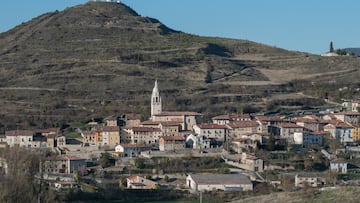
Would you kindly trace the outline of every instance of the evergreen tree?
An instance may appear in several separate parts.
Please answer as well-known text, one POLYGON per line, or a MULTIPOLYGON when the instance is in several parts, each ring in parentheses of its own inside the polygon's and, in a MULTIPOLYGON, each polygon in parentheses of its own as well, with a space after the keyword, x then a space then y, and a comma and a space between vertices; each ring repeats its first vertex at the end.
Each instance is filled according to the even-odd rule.
POLYGON ((329 48, 330 53, 333 53, 334 52, 333 43, 331 40, 330 45, 330 50, 329 48))

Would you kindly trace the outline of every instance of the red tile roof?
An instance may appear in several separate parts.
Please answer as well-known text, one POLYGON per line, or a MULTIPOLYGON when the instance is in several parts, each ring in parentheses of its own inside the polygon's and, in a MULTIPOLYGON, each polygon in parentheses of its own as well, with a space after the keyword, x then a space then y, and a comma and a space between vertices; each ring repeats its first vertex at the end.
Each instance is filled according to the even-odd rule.
POLYGON ((259 123, 255 121, 235 121, 237 122, 232 122, 228 124, 227 125, 232 128, 243 128, 254 127, 258 127, 259 125, 259 123))
POLYGON ((160 128, 144 127, 132 127, 131 129, 135 132, 161 132, 161 129, 160 128))
POLYGON ((311 119, 301 118, 297 118, 299 119, 291 120, 291 121, 295 123, 319 123, 319 121, 317 120, 311 119))
POLYGON ((344 122, 340 120, 333 120, 330 122, 328 123, 338 128, 352 128, 353 126, 351 124, 344 122))
POLYGON ((360 114, 359 112, 347 111, 345 112, 340 112, 333 115, 355 115, 359 116, 360 114))
POLYGON ((148 121, 144 121, 139 124, 143 125, 158 125, 162 122, 160 121, 156 121, 146 120, 148 121))
POLYGON ((228 127, 224 125, 214 124, 198 124, 195 126, 197 126, 201 129, 227 129, 228 127))
POLYGON ((278 127, 283 128, 304 128, 301 126, 297 125, 293 123, 283 123, 279 125, 278 126, 278 127))
POLYGON ((13 130, 11 131, 5 131, 5 136, 22 136, 20 135, 25 136, 33 136, 34 132, 29 130, 13 130))
POLYGON ((201 116, 204 115, 196 112, 161 112, 161 113, 154 115, 157 116, 201 116))

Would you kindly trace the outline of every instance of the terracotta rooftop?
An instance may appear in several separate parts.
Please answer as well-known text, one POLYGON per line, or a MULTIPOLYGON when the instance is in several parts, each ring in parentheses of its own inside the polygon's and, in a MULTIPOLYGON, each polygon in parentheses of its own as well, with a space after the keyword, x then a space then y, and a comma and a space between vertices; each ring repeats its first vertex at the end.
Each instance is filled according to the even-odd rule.
POLYGON ((349 111, 345 111, 347 112, 340 112, 333 115, 355 115, 359 116, 360 114, 359 112, 349 111))
POLYGON ((201 116, 204 115, 196 112, 161 112, 161 113, 154 115, 157 116, 201 116))
POLYGON ((119 126, 96 126, 95 129, 96 131, 100 131, 101 133, 101 131, 110 132, 116 132, 120 131, 120 130, 119 126))
POLYGON ((227 126, 223 125, 215 124, 198 124, 195 126, 197 126, 201 129, 227 129, 227 126))
POLYGON ((144 127, 132 127, 131 129, 135 132, 161 132, 161 129, 160 128, 144 127))
POLYGON ((228 124, 227 125, 232 128, 241 128, 254 127, 258 127, 259 125, 259 123, 255 121, 234 121, 236 122, 232 122, 228 124))
POLYGON ((14 130, 10 131, 5 131, 5 136, 33 136, 34 132, 29 130, 14 130))
POLYGON ((299 118, 298 119, 292 120, 291 121, 295 123, 319 123, 319 121, 314 119, 299 118))
POLYGON ((161 121, 157 121, 147 120, 148 121, 144 121, 139 124, 141 125, 158 125, 162 122, 161 121))
POLYGON ((333 120, 330 122, 328 123, 338 128, 350 128, 354 127, 352 125, 347 123, 340 120, 333 120))
POLYGON ((278 126, 278 127, 283 128, 304 128, 301 126, 297 125, 293 123, 283 123, 279 125, 278 126))

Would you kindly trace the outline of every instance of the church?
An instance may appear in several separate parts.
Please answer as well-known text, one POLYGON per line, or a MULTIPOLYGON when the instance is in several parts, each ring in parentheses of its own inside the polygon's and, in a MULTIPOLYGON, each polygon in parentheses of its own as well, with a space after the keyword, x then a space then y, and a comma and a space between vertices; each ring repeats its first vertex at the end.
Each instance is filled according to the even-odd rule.
POLYGON ((152 91, 151 100, 151 118, 149 118, 153 121, 164 122, 178 122, 181 127, 180 131, 192 131, 192 127, 197 124, 201 123, 201 120, 203 115, 199 113, 195 112, 191 112, 183 111, 185 112, 167 111, 162 111, 162 101, 160 96, 159 89, 158 81, 156 79, 154 87, 152 91))

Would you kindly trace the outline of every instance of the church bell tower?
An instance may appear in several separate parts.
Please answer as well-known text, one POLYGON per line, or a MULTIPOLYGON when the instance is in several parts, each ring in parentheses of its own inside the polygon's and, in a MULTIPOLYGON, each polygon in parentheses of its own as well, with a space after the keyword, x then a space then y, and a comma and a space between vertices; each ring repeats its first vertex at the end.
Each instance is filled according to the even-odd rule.
POLYGON ((156 79, 154 87, 152 91, 151 102, 151 117, 153 118, 154 115, 161 113, 162 109, 161 100, 160 94, 159 96, 158 83, 156 79))

